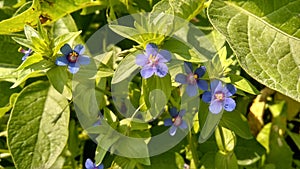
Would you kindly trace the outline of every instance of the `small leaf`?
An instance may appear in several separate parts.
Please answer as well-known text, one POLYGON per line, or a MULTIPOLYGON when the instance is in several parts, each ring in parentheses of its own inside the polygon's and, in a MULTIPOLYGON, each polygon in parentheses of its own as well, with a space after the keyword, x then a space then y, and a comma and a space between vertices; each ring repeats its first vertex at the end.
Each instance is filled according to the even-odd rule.
POLYGON ((248 80, 241 76, 233 74, 229 74, 229 78, 230 78, 232 84, 237 88, 241 90, 254 95, 258 95, 260 93, 256 88, 255 86, 251 84, 248 80))
POLYGON ((237 157, 238 163, 239 165, 243 165, 244 166, 253 164, 257 162, 262 159, 263 155, 266 154, 266 151, 264 147, 255 139, 245 139, 238 137, 237 142, 237 144, 234 150, 235 153, 237 157))
POLYGON ((155 118, 162 112, 164 107, 169 99, 171 95, 171 87, 172 89, 171 82, 171 78, 169 74, 165 75, 167 76, 161 78, 155 75, 147 79, 143 79, 143 83, 142 86, 145 102, 148 109, 153 117, 155 118))
POLYGON ((136 56, 132 54, 131 54, 127 56, 120 62, 120 63, 112 79, 112 82, 110 83, 114 84, 118 83, 133 75, 135 75, 135 72, 136 74, 139 67, 140 66, 136 65, 135 60, 136 56))
POLYGON ((234 112, 227 112, 223 113, 223 116, 220 122, 220 125, 233 131, 239 136, 245 139, 250 139, 253 137, 250 131, 250 130, 246 117, 245 117, 240 113, 236 110, 232 111, 234 112))
POLYGON ((14 161, 16 168, 22 169, 35 168, 50 168, 54 163, 63 150, 67 142, 68 136, 68 126, 70 113, 68 108, 68 101, 46 82, 35 82, 23 89, 16 101, 9 120, 7 132, 8 132, 8 145, 14 161))
POLYGON ((208 112, 208 114, 206 120, 203 127, 201 128, 200 135, 198 141, 200 143, 201 143, 205 142, 214 132, 222 117, 223 113, 223 111, 221 111, 221 112, 217 114, 212 114, 214 113, 208 112))
POLYGON ((109 28, 116 33, 126 38, 136 42, 139 44, 143 44, 144 40, 141 37, 144 32, 138 32, 138 30, 134 28, 130 27, 123 26, 119 25, 109 25, 109 28))
POLYGON ((216 153, 215 160, 215 168, 218 169, 236 169, 240 168, 238 166, 236 157, 234 153, 233 152, 225 153, 219 151, 219 152, 216 153))
POLYGON ((58 92, 62 93, 66 84, 68 80, 68 75, 65 67, 56 66, 47 71, 47 76, 50 82, 53 86, 58 92))

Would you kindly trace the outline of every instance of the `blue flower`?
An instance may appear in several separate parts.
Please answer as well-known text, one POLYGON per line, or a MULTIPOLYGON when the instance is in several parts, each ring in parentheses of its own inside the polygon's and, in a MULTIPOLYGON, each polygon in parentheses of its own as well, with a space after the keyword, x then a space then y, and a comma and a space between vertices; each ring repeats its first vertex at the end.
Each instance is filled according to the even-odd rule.
POLYGON ((60 50, 64 56, 56 58, 56 65, 60 66, 64 66, 68 65, 68 67, 69 71, 73 74, 77 73, 79 70, 80 65, 86 65, 90 63, 90 58, 87 56, 83 55, 85 49, 83 45, 79 45, 81 44, 75 46, 74 50, 71 48, 69 44, 65 44, 60 50))
POLYGON ((188 62, 186 62, 185 61, 184 66, 185 71, 187 74, 180 73, 176 75, 175 80, 177 82, 183 84, 187 84, 186 91, 189 96, 195 96, 197 93, 199 88, 203 90, 207 90, 208 89, 208 85, 206 81, 201 79, 198 78, 200 78, 205 74, 206 70, 207 69, 203 66, 200 67, 195 70, 195 72, 192 72, 193 68, 192 69, 192 64, 188 62))
POLYGON ((158 50, 157 46, 154 44, 150 44, 147 44, 145 52, 147 52, 145 54, 141 54, 137 55, 136 60, 136 64, 140 66, 142 66, 142 68, 140 72, 142 77, 144 78, 148 78, 152 76, 154 74, 160 77, 162 77, 166 76, 168 72, 168 68, 165 63, 171 60, 171 54, 169 51, 165 50, 158 50))
POLYGON ((167 126, 171 126, 170 131, 169 129, 169 134, 172 136, 174 136, 176 133, 178 127, 182 129, 186 129, 187 128, 187 124, 182 118, 184 115, 186 111, 184 110, 182 110, 179 112, 178 113, 176 108, 172 108, 170 109, 170 113, 172 117, 172 118, 165 119, 164 121, 164 125, 167 126))
POLYGON ((95 166, 97 165, 93 163, 91 159, 88 158, 85 163, 85 165, 86 169, 104 169, 104 165, 102 164, 101 164, 97 166, 95 166))
POLYGON ((24 54, 23 58, 22 56, 22 61, 26 60, 28 56, 30 56, 32 52, 32 49, 24 50, 26 49, 21 48, 20 47, 18 51, 24 54))
POLYGON ((229 97, 236 93, 236 88, 231 84, 225 84, 227 85, 223 86, 222 82, 218 80, 213 80, 210 85, 211 91, 207 91, 203 93, 202 100, 207 103, 210 103, 209 109, 213 114, 217 114, 221 112, 222 108, 223 108, 227 111, 232 111, 235 109, 236 105, 235 101, 231 98, 229 97))

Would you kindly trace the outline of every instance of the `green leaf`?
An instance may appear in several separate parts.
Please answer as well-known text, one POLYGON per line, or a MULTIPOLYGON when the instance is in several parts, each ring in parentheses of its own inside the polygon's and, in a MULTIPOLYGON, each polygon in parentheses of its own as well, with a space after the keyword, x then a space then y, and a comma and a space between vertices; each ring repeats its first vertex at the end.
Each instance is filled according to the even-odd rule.
POLYGON ((20 14, 14 17, 4 20, 3 19, 0 23, 0 34, 9 34, 9 33, 21 31, 24 27, 25 23, 30 25, 34 25, 37 24, 37 18, 39 18, 40 12, 40 4, 38 0, 34 0, 32 3, 32 5, 27 10, 20 14))
POLYGON ((204 9, 204 0, 182 0, 176 1, 166 0, 162 0, 153 7, 152 13, 159 13, 163 12, 164 13, 173 14, 176 16, 178 16, 185 19, 189 21, 192 19, 204 9))
POLYGON ((35 168, 50 168, 54 163, 66 145, 68 137, 68 126, 70 113, 68 107, 68 101, 61 95, 47 82, 35 82, 23 89, 16 101, 9 120, 7 132, 8 132, 8 145, 14 161, 16 168, 22 169, 35 168))
POLYGON ((266 151, 264 147, 255 140, 257 139, 245 139, 238 137, 237 142, 237 144, 234 150, 235 153, 237 157, 238 163, 239 165, 243 165, 244 166, 253 164, 261 160, 263 155, 266 154, 266 151))
MULTIPOLYGON (((21 59, 24 54, 18 52, 18 48, 21 46, 11 39, 11 36, 0 35, 0 42, 1 40, 0 47, 1 52, 0 59, 0 67, 15 68, 19 66, 22 62, 22 60, 21 59)), ((0 77, 2 77, 1 75, 0 77)))
POLYGON ((230 78, 232 84, 237 88, 241 90, 254 95, 258 95, 260 93, 256 88, 255 86, 251 84, 248 80, 241 76, 233 74, 229 74, 229 78, 230 78))
POLYGON ((67 72, 66 67, 56 66, 47 71, 47 76, 50 82, 53 86, 58 92, 62 93, 66 84, 68 80, 68 76, 67 72))
POLYGON ((295 133, 288 130, 287 131, 288 135, 290 136, 300 151, 300 135, 295 133))
POLYGON ((149 109, 148 109, 153 117, 157 117, 162 111, 168 100, 171 95, 171 88, 172 90, 171 82, 171 78, 169 74, 168 74, 164 77, 159 77, 155 75, 147 79, 143 79, 142 87, 144 96, 144 98, 146 105, 149 109))
POLYGON ((27 24, 31 26, 36 26, 38 23, 38 18, 42 18, 39 20, 43 23, 42 24, 46 23, 48 24, 57 20, 69 13, 71 13, 80 9, 92 6, 98 6, 102 4, 104 2, 98 1, 83 0, 79 2, 77 0, 61 1, 45 1, 33 0, 32 5, 25 11, 20 14, 8 19, 0 21, 0 34, 9 34, 14 32, 18 32, 22 30, 23 30, 25 24, 27 24))
POLYGON ((0 119, 4 114, 5 116, 5 113, 12 109, 13 106, 15 101, 18 96, 18 93, 14 93, 10 96, 9 103, 5 106, 0 108, 0 119))
POLYGON ((212 114, 214 113, 208 112, 208 114, 206 120, 203 127, 201 128, 200 135, 198 141, 200 143, 202 143, 206 141, 214 132, 222 117, 223 113, 223 111, 221 111, 221 112, 217 114, 212 114))
POLYGON ((253 137, 250 130, 247 119, 240 113, 236 110, 235 110, 231 112, 227 112, 223 113, 223 116, 220 122, 220 125, 233 131, 239 136, 245 139, 250 139, 253 137))
POLYGON ((143 44, 144 41, 141 34, 145 32, 139 32, 137 29, 130 27, 118 25, 108 25, 110 26, 108 27, 116 33, 126 38, 136 42, 139 44, 143 44))
POLYGON ((298 31, 300 26, 299 14, 300 0, 290 0, 284 1, 280 0, 268 1, 252 0, 248 1, 244 0, 240 1, 236 0, 229 1, 215 0, 210 5, 208 12, 210 20, 214 27, 224 35, 232 48, 235 52, 241 66, 248 74, 261 83, 294 99, 300 102, 300 85, 299 80, 300 68, 299 70, 300 61, 298 57, 300 54, 299 48, 300 44, 300 32, 298 31))
POLYGON ((217 145, 218 145, 219 149, 220 150, 225 152, 229 152, 234 150, 236 142, 236 137, 234 133, 232 131, 220 126, 221 127, 216 128, 215 136, 217 145))
POLYGON ((122 60, 119 65, 112 79, 112 82, 110 83, 114 84, 118 83, 124 80, 134 74, 138 70, 139 66, 137 64, 136 66, 135 60, 136 56, 134 54, 130 54, 123 59, 122 60))
POLYGON ((234 153, 233 152, 225 153, 218 151, 220 152, 216 153, 215 160, 215 168, 218 169, 236 169, 240 168, 238 166, 236 157, 234 153))

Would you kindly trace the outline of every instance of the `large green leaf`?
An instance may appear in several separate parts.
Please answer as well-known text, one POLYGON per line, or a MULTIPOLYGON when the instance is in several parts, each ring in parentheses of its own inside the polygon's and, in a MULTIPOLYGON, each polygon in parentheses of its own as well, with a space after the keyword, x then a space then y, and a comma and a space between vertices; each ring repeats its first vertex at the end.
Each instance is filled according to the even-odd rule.
POLYGON ((9 120, 7 132, 8 132, 8 145, 14 161, 16 168, 23 169, 50 168, 54 163, 63 150, 67 142, 68 136, 68 126, 70 113, 68 107, 68 103, 65 97, 61 95, 47 82, 36 82, 23 89, 16 101, 9 120))
POLYGON ((83 0, 77 1, 79 0, 57 1, 58 0, 52 1, 45 1, 33 0, 32 5, 25 11, 20 14, 8 19, 0 21, 0 34, 8 34, 13 32, 17 32, 23 30, 25 24, 27 24, 33 26, 37 25, 38 19, 39 18, 42 23, 48 23, 53 22, 61 18, 67 14, 86 7, 93 6, 98 6, 103 4, 103 1, 97 1, 83 0))
POLYGON ((231 1, 213 0, 208 10, 208 14, 211 22, 217 30, 227 37, 226 38, 236 55, 241 66, 248 74, 261 83, 294 99, 300 102, 300 82, 299 78, 300 70, 300 61, 299 56, 300 38, 300 22, 299 18, 300 0, 276 0, 272 1, 250 0, 233 0, 231 1))

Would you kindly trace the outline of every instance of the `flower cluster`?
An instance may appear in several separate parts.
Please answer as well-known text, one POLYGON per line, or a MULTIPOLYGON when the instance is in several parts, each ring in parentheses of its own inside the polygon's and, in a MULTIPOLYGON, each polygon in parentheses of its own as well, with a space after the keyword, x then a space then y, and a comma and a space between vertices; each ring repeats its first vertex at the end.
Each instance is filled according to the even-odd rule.
MULTIPOLYGON (((232 84, 228 84, 224 85, 220 80, 215 80, 211 81, 210 86, 210 91, 209 89, 207 81, 201 78, 205 75, 206 69, 203 65, 193 70, 192 63, 184 62, 184 67, 185 73, 180 73, 175 76, 175 81, 183 85, 186 85, 186 93, 191 97, 198 95, 198 88, 204 91, 202 98, 203 101, 210 104, 209 109, 210 113, 216 114, 220 113, 223 109, 230 112, 234 110, 236 106, 235 101, 230 97, 236 93, 236 88, 232 84)), ((142 67, 140 73, 143 78, 149 78, 154 74, 160 77, 164 77, 168 72, 168 68, 166 62, 171 61, 171 54, 166 50, 159 50, 155 44, 150 43, 146 45, 145 54, 141 54, 137 55, 136 60, 136 64, 142 67)), ((183 129, 187 129, 187 123, 182 119, 186 111, 182 110, 178 112, 175 108, 171 108, 170 113, 172 118, 164 119, 164 126, 171 126, 169 132, 172 137, 176 134, 177 128, 183 129)))

